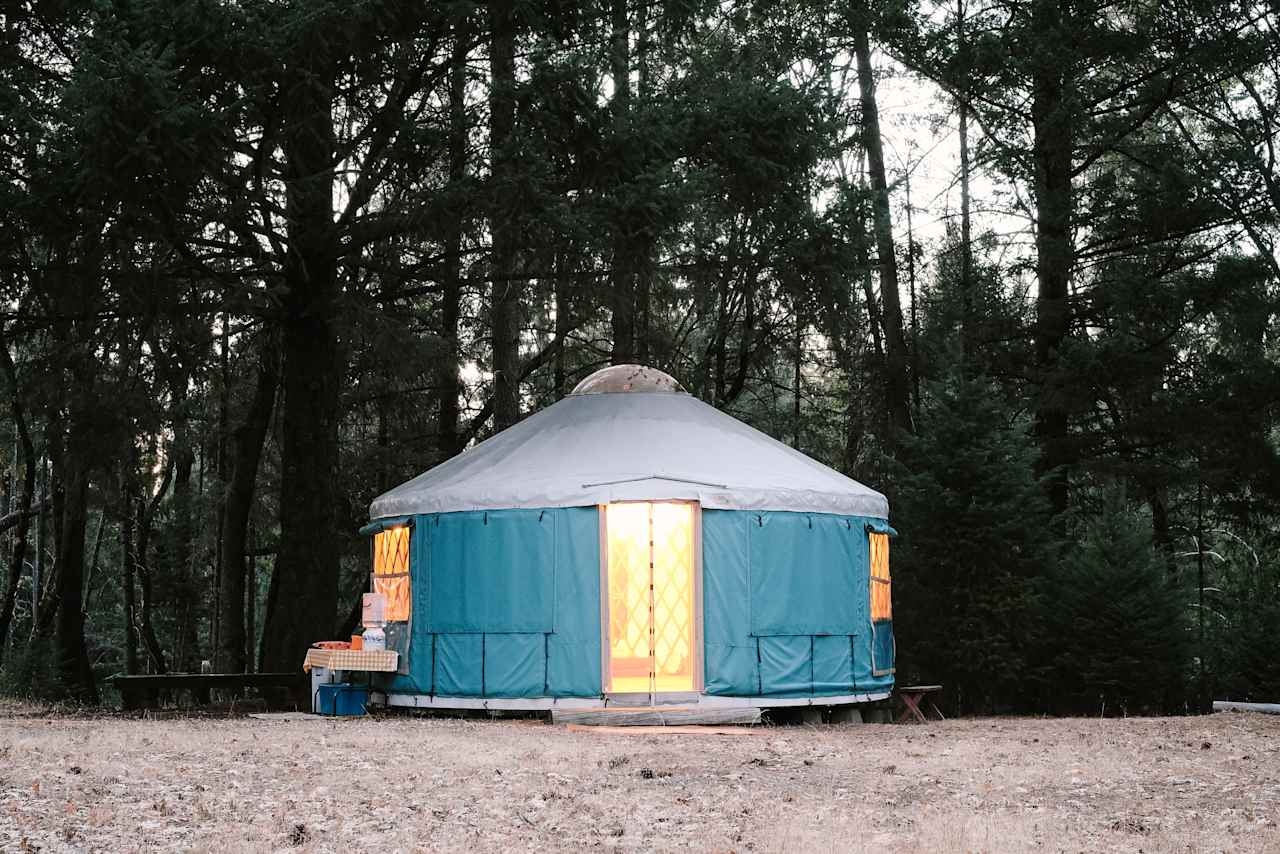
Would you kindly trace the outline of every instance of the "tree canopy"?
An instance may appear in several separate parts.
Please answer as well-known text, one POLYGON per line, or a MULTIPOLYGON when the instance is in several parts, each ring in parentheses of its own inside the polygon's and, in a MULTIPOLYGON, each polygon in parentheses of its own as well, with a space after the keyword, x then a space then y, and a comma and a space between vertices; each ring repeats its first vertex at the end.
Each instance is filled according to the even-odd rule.
POLYGON ((406 2, 76 0, 21 5, 0 15, 0 552, 0 675, 5 689, 97 702, 102 676, 119 671, 294 669, 308 641, 345 634, 368 576, 367 546, 357 536, 372 497, 560 398, 600 366, 641 361, 673 374, 695 395, 888 495, 893 512, 900 679, 947 682, 955 709, 1201 709, 1211 694, 1280 695, 1273 621, 1280 602, 1280 362, 1276 336, 1280 296, 1280 9, 1273 3, 916 0, 890 3, 406 2))

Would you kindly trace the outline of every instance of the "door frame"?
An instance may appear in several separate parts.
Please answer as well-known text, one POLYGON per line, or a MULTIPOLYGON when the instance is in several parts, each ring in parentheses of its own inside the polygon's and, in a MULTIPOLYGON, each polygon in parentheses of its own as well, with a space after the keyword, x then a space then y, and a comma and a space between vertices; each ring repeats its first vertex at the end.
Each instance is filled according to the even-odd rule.
POLYGON ((703 636, 703 586, 702 507, 698 501, 689 499, 642 499, 617 501, 597 505, 599 525, 600 583, 601 681, 601 693, 607 700, 630 705, 642 702, 652 705, 665 702, 693 699, 704 692, 705 684, 705 646, 703 636), (691 691, 656 693, 652 675, 649 692, 614 693, 610 691, 611 673, 611 650, 610 635, 607 508, 611 504, 689 504, 692 508, 693 590, 692 640, 693 650, 693 686, 691 691))

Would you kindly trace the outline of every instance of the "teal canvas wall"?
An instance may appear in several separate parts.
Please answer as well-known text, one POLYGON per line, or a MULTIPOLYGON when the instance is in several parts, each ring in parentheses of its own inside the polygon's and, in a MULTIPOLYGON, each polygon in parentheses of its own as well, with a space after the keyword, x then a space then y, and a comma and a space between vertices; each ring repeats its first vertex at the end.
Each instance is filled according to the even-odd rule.
POLYGON ((880 692, 892 687, 892 623, 880 622, 873 628, 870 620, 868 524, 879 531, 887 528, 881 520, 804 513, 702 510, 704 629, 706 653, 706 693, 715 695, 795 697, 880 692))
POLYGON ((384 687, 391 692, 464 697, 592 697, 600 695, 600 550, 596 507, 451 513, 415 517, 412 539, 412 609, 407 674, 384 680, 384 687))
MULTIPOLYGON (((466 697, 597 697, 601 695, 600 544, 597 507, 436 514, 414 517, 411 560, 413 606, 407 674, 382 681, 391 692, 466 697)), ((893 649, 892 623, 870 624, 868 524, 882 530, 884 521, 824 514, 703 510, 702 515, 703 618, 705 691, 713 695, 798 697, 878 692, 892 687, 893 649)))

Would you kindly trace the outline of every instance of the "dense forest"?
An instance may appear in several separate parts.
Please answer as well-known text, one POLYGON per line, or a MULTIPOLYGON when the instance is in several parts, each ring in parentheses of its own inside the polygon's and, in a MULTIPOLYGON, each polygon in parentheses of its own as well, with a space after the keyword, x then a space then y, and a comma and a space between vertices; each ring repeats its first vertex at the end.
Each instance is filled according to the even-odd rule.
POLYGON ((1209 697, 1280 699, 1280 255, 1280 5, 1273 0, 981 0, 648 2, 321 0, 33 0, 0 14, 0 503, 0 691, 95 704, 111 672, 296 670, 308 641, 344 635, 368 576, 368 543, 357 536, 372 497, 567 394, 578 380, 608 363, 649 363, 676 376, 695 395, 888 495, 899 537, 893 549, 900 681, 943 681, 955 711, 1139 712, 1200 710, 1209 697))

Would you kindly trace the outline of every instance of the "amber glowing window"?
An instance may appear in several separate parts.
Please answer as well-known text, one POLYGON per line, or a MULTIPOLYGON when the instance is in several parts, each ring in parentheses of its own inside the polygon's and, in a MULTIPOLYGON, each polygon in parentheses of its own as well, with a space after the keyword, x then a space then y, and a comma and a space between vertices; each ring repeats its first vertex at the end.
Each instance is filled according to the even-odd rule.
POLYGON ((407 527, 395 527, 378 532, 373 539, 374 592, 384 594, 387 600, 383 618, 388 622, 408 621, 411 611, 410 546, 411 530, 407 527))
POLYGON ((873 532, 869 534, 871 574, 870 581, 871 619, 875 621, 892 621, 891 588, 891 581, 889 565, 889 538, 887 534, 873 532))

